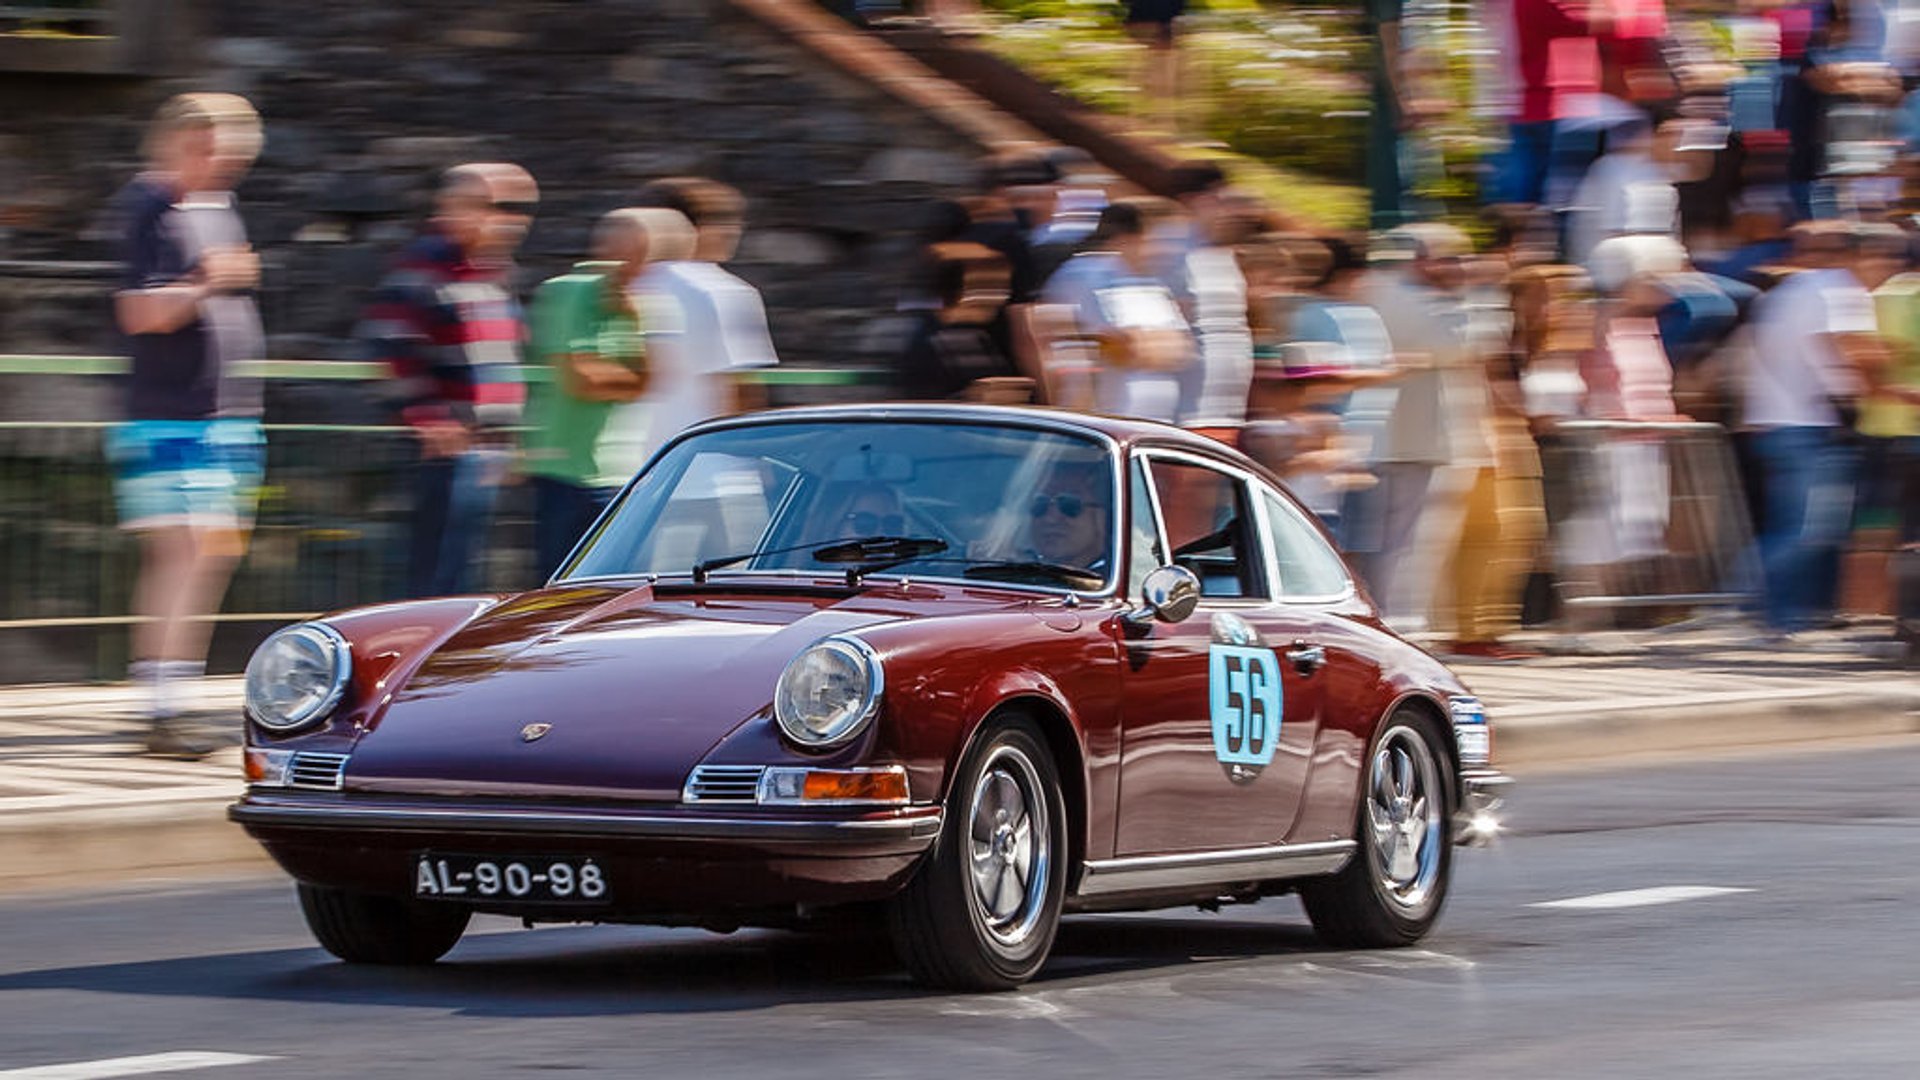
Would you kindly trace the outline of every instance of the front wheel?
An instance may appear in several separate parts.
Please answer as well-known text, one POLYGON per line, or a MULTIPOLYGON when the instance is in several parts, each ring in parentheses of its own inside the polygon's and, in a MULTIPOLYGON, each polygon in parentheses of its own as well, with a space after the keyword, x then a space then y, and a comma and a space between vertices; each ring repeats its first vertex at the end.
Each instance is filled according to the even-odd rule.
POLYGON ((1031 978, 1046 960, 1058 924, 1066 872, 1065 813, 1056 768, 1037 729, 1025 719, 1012 719, 990 728, 967 756, 954 782, 941 834, 920 871, 890 906, 890 923, 899 956, 916 979, 928 985, 961 990, 1013 989, 1031 978))
POLYGON ((297 888, 301 907, 312 934, 328 952, 349 963, 402 966, 431 964, 450 950, 462 935, 471 915, 467 909, 450 905, 433 905, 300 883, 297 888))
POLYGON ((1436 725, 1422 713, 1402 711, 1388 718, 1370 756, 1366 786, 1356 818, 1357 854, 1338 874, 1304 883, 1299 892, 1316 933, 1331 944, 1348 947, 1395 947, 1415 943, 1432 928, 1444 903, 1450 879, 1452 854, 1451 808, 1455 802, 1453 773, 1436 725))

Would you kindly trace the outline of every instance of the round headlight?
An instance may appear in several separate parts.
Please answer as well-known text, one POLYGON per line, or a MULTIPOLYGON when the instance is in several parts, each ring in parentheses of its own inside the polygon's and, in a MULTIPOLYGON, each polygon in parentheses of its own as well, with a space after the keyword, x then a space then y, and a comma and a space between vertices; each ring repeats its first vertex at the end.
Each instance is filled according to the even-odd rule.
POLYGON ((874 715, 883 689, 882 667, 871 646, 856 638, 829 637, 815 643, 796 656, 782 672, 775 691, 774 712, 783 732, 796 743, 809 748, 822 748, 840 744, 854 737, 874 715))
POLYGON ((348 684, 351 667, 350 648, 338 632, 323 623, 303 623, 277 631, 256 650, 245 669, 245 698, 247 714, 257 723, 273 732, 290 732, 322 719, 340 702, 348 684))

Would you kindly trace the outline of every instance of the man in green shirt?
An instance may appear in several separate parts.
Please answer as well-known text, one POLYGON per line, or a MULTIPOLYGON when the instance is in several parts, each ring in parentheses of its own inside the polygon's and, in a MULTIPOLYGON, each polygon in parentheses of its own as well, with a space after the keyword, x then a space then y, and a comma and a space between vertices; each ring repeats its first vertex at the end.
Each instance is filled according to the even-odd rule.
POLYGON ((535 492, 535 546, 541 580, 550 578, 576 542, 628 477, 608 467, 613 443, 643 440, 645 432, 625 430, 645 419, 632 409, 623 409, 613 424, 616 406, 635 400, 647 389, 648 377, 640 317, 630 298, 629 286, 650 259, 648 212, 624 208, 607 214, 597 225, 592 238, 592 259, 542 284, 535 295, 530 317, 533 351, 550 369, 550 379, 533 387, 526 412, 530 430, 525 440, 525 469, 535 492))
POLYGON ((1893 277, 1874 292, 1880 331, 1890 348, 1876 355, 1863 374, 1869 390, 1860 410, 1857 429, 1867 443, 1868 466, 1864 473, 1867 515, 1879 515, 1877 525, 1895 530, 1896 547, 1891 568, 1895 586, 1896 632, 1908 645, 1910 661, 1920 663, 1920 272, 1908 272, 1893 277))

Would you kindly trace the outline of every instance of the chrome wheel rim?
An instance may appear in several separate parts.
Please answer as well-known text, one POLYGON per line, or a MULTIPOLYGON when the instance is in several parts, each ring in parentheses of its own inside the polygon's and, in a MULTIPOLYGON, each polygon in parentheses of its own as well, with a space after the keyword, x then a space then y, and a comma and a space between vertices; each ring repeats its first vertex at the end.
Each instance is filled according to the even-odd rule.
POLYGON ((1386 897, 1403 910, 1419 913, 1430 902, 1440 871, 1445 832, 1442 826, 1443 800, 1438 767, 1428 743, 1417 731, 1407 727, 1393 727, 1382 740, 1372 759, 1367 806, 1375 880, 1386 897))
POLYGON ((1047 799, 1036 768, 1028 757, 1015 747, 1002 745, 989 754, 972 792, 968 821, 969 900, 977 918, 989 936, 1002 947, 1018 947, 1032 936, 1044 912, 1051 867, 1051 842, 1047 799))

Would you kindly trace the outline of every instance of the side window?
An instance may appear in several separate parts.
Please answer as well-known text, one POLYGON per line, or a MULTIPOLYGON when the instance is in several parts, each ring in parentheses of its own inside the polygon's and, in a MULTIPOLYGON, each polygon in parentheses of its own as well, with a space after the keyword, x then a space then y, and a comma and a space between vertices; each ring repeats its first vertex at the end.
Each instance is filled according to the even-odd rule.
POLYGON ((1144 461, 1135 458, 1130 468, 1129 559, 1126 586, 1126 597, 1138 598, 1143 580, 1150 571, 1167 564, 1166 553, 1161 549, 1158 523, 1155 515, 1144 461))
POLYGON ((1152 483, 1158 495, 1173 563, 1186 568, 1199 577, 1204 597, 1252 598, 1266 596, 1258 545, 1254 543, 1250 505, 1243 483, 1214 469, 1175 461, 1155 460, 1151 462, 1152 483))
POLYGON ((1263 494, 1278 567, 1280 595, 1284 597, 1323 597, 1343 593, 1349 586, 1347 573, 1338 556, 1319 534, 1301 517, 1300 512, 1280 497, 1269 492, 1263 494))

